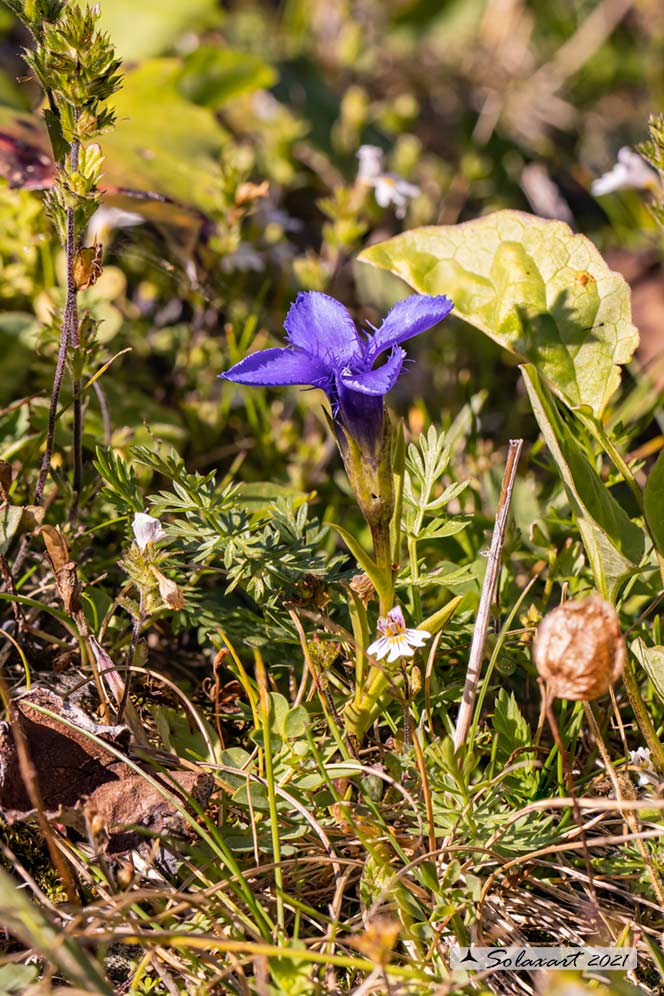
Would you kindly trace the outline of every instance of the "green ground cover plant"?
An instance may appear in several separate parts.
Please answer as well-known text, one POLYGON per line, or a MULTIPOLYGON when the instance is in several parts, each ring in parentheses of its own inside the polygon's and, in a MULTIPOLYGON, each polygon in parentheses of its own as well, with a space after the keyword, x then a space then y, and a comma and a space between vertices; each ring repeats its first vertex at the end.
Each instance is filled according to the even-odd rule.
POLYGON ((664 38, 652 7, 602 0, 598 4, 354 2, 196 4, 6 0, 0 21, 5 67, 0 74, 0 690, 0 993, 254 994, 661 993, 664 982, 663 726, 664 469, 659 345, 664 145, 657 74, 664 38), (473 972, 452 966, 453 947, 475 945, 636 947, 639 967, 624 971, 473 972))

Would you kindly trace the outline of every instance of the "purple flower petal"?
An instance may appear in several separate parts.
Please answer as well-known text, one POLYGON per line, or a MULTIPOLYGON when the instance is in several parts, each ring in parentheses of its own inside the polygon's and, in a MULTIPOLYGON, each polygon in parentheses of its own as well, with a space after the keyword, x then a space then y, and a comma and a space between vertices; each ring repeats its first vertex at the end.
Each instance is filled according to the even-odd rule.
POLYGON ((382 393, 377 395, 362 393, 345 387, 340 379, 337 382, 337 409, 334 415, 335 421, 341 423, 345 427, 366 456, 376 455, 383 434, 384 400, 382 393))
POLYGON ((355 325, 347 309, 338 301, 323 293, 313 291, 299 293, 287 314, 284 324, 290 343, 322 361, 329 366, 339 370, 355 359, 362 357, 362 345, 355 325))
POLYGON ((401 371, 406 352, 398 346, 392 350, 386 363, 374 370, 367 370, 356 372, 346 369, 337 375, 337 383, 342 385, 345 389, 367 395, 382 396, 389 392, 395 384, 401 371))
POLYGON ((367 362, 371 365, 380 354, 387 349, 403 342, 427 330, 446 317, 453 308, 453 302, 445 296, 413 295, 396 304, 388 313, 381 325, 367 343, 366 350, 367 362))
POLYGON ((277 386, 304 385, 321 386, 331 378, 333 372, 321 361, 301 351, 289 348, 271 348, 250 354, 219 377, 241 384, 256 386, 277 386))

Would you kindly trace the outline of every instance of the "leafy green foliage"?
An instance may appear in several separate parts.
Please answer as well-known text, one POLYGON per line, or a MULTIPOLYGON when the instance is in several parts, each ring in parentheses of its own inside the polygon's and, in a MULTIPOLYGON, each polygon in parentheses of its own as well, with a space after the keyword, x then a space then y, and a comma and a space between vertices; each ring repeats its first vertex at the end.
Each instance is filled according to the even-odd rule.
POLYGON ((420 293, 446 294, 454 300, 456 313, 522 360, 533 364, 560 398, 570 405, 587 405, 600 416, 620 382, 619 364, 629 361, 639 339, 631 320, 629 290, 621 275, 611 272, 593 245, 584 236, 574 235, 564 223, 546 221, 521 212, 503 211, 458 226, 422 228, 362 251, 359 259, 392 271, 420 293))
POLYGON ((526 364, 523 369, 524 378, 535 416, 560 473, 583 539, 598 589, 610 597, 615 596, 618 587, 639 565, 645 546, 643 531, 631 521, 603 483, 579 443, 578 438, 562 419, 550 394, 539 379, 534 368, 526 364))
POLYGON ((94 466, 105 482, 103 496, 110 501, 116 510, 122 514, 128 515, 132 512, 143 512, 143 503, 139 490, 134 468, 123 460, 111 450, 103 450, 98 446, 94 466))
POLYGON ((661 701, 664 702, 664 646, 647 646, 641 638, 638 638, 631 643, 631 651, 645 671, 661 701))
POLYGON ((532 737, 529 725, 523 716, 514 695, 501 688, 496 696, 492 723, 495 734, 494 747, 494 756, 498 764, 498 770, 503 771, 508 765, 512 769, 506 777, 506 782, 513 792, 525 800, 534 798, 539 786, 538 773, 534 770, 532 762, 535 753, 532 743, 532 737))
POLYGON ((242 94, 271 87, 276 81, 276 74, 272 67, 256 56, 230 49, 208 48, 201 46, 188 56, 184 63, 179 80, 179 88, 184 95, 194 103, 213 108, 218 108, 242 94))
POLYGON ((664 458, 661 454, 649 475, 644 490, 644 512, 650 533, 660 553, 664 553, 664 458))
POLYGON ((205 213, 214 213, 220 195, 222 181, 219 159, 220 152, 227 140, 227 133, 216 119, 212 111, 189 100, 180 87, 182 67, 178 59, 165 58, 149 60, 125 74, 122 91, 117 95, 114 102, 118 123, 117 128, 104 139, 105 154, 113 161, 113 181, 119 187, 167 197, 205 213), (161 109, 158 117, 153 113, 156 105, 161 109), (166 130, 162 125, 163 119, 170 123, 166 130))
POLYGON ((113 2, 101 4, 101 25, 109 34, 123 59, 132 62, 162 54, 171 49, 183 31, 196 29, 214 21, 214 0, 190 0, 185 7, 177 0, 145 0, 138 6, 130 0, 113 0, 113 2))

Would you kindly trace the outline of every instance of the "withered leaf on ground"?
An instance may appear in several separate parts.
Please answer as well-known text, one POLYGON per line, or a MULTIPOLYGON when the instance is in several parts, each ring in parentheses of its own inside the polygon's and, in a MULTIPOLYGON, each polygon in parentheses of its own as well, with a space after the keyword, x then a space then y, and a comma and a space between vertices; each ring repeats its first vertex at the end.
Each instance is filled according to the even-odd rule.
MULTIPOLYGON (((19 724, 35 769, 46 815, 63 823, 80 827, 84 826, 83 809, 100 816, 108 836, 107 851, 113 855, 137 847, 150 834, 188 835, 189 828, 174 802, 101 744, 95 742, 87 734, 91 733, 122 754, 127 752, 131 735, 128 727, 99 725, 79 708, 48 689, 38 687, 17 696, 12 703, 13 723, 19 724), (46 715, 37 709, 47 709, 54 716, 46 715)), ((31 818, 35 814, 22 776, 11 723, 0 723, 0 810, 8 822, 31 818)), ((204 809, 214 786, 210 774, 176 770, 165 777, 152 771, 151 777, 157 779, 171 795, 180 794, 184 803, 189 795, 204 809)))
POLYGON ((40 530, 45 543, 47 555, 55 575, 57 589, 66 612, 75 614, 81 610, 80 596, 80 584, 77 577, 77 566, 75 562, 70 560, 67 544, 59 528, 44 524, 40 530))
MULTIPOLYGON (((44 688, 35 688, 13 699, 14 721, 20 724, 36 772, 45 809, 48 815, 61 817, 63 812, 76 806, 82 798, 90 796, 98 786, 121 777, 119 770, 123 765, 113 754, 93 741, 85 733, 92 733, 123 752, 128 747, 130 734, 126 727, 103 726, 95 723, 78 707, 67 702, 54 692, 44 688), (37 711, 35 705, 60 716, 75 728, 37 711)), ((0 806, 9 821, 23 818, 32 811, 32 805, 21 775, 11 723, 2 723, 0 727, 0 806)))
MULTIPOLYGON (((119 781, 105 783, 95 790, 88 803, 88 810, 92 810, 100 816, 110 833, 110 837, 107 850, 110 855, 136 848, 146 839, 146 831, 153 835, 163 833, 179 836, 190 836, 188 823, 178 811, 173 802, 139 775, 133 774, 119 781), (119 830, 123 827, 140 827, 140 830, 129 829, 119 830)), ((212 775, 186 771, 170 772, 168 779, 158 779, 170 793, 174 793, 176 789, 172 782, 176 782, 178 788, 191 797, 203 808, 207 805, 213 785, 212 775)))

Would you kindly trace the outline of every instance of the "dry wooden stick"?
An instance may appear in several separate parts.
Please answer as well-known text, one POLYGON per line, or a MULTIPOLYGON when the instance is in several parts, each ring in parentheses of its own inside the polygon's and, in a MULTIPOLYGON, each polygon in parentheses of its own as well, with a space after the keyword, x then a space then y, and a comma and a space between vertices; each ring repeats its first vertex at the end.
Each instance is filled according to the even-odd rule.
POLYGON ((501 556, 514 483, 523 439, 510 440, 506 464, 488 559, 471 646, 463 694, 456 725, 454 740, 455 752, 465 742, 471 723, 481 670, 482 659, 487 635, 491 607, 494 599, 500 566, 501 556))

